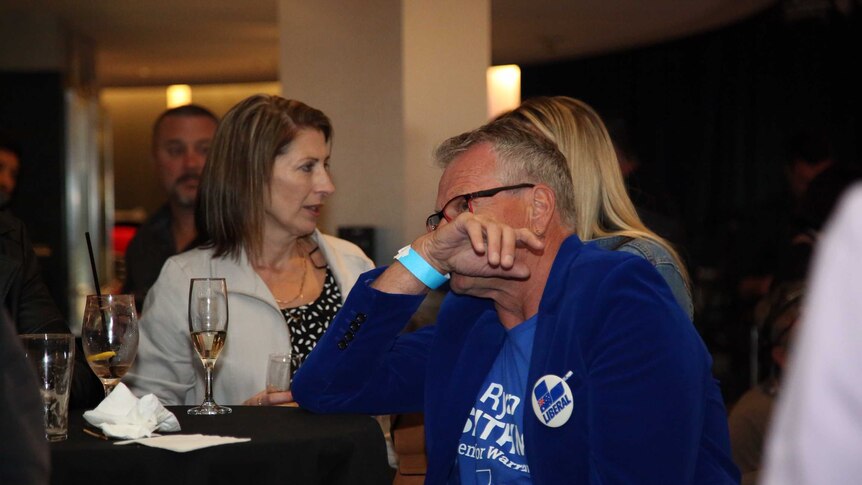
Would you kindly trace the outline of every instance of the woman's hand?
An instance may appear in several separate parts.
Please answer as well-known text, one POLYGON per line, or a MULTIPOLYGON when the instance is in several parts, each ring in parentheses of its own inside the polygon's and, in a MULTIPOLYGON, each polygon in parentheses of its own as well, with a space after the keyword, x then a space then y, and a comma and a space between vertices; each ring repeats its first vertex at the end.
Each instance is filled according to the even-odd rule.
POLYGON ((287 406, 295 405, 294 402, 291 391, 267 393, 265 390, 260 392, 243 402, 243 405, 250 406, 289 405, 287 406))

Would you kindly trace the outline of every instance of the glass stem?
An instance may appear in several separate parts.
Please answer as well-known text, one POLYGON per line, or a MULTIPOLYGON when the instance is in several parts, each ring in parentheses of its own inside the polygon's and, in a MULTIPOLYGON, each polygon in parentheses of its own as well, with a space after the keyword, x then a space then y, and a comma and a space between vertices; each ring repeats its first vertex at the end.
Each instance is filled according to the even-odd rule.
POLYGON ((116 384, 107 383, 103 383, 104 393, 105 391, 105 397, 107 398, 116 386, 116 384))
POLYGON ((206 378, 205 383, 205 403, 213 403, 212 391, 213 373, 213 364, 206 364, 205 367, 206 378))

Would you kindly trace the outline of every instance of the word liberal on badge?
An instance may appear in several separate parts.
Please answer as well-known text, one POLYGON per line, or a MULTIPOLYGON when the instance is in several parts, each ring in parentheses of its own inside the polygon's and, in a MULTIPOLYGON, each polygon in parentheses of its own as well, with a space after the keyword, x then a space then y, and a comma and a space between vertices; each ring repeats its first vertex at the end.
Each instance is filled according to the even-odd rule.
POLYGON ((555 428, 560 427, 568 421, 572 413, 573 407, 573 396, 570 388, 566 382, 572 375, 571 370, 562 378, 552 374, 546 375, 537 380, 532 392, 532 405, 535 414, 544 425, 555 428))

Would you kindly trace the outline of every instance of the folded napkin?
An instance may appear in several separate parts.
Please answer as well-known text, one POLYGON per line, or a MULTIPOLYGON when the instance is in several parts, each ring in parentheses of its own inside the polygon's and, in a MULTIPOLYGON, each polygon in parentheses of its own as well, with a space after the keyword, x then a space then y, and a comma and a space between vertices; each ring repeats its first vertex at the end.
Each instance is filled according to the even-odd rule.
POLYGON ((87 422, 96 427, 101 429, 106 436, 117 438, 135 439, 152 436, 154 431, 175 432, 180 430, 180 425, 176 417, 162 405, 154 394, 148 394, 139 399, 121 382, 114 389, 95 409, 85 412, 83 416, 87 422))
POLYGON ((228 444, 246 442, 251 440, 249 438, 226 437, 214 435, 208 435, 194 434, 192 435, 174 435, 145 438, 115 442, 115 445, 122 445, 136 443, 152 447, 165 449, 177 452, 185 452, 213 446, 228 444))

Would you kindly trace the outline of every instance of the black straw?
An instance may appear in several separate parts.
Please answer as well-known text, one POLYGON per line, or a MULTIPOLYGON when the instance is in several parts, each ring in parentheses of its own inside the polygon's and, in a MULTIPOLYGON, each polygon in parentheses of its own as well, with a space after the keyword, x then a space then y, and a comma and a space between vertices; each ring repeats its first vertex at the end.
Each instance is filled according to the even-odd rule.
POLYGON ((85 232, 92 272, 95 285, 95 290, 97 296, 101 297, 101 292, 99 282, 93 250, 90 236, 90 232, 85 232))

